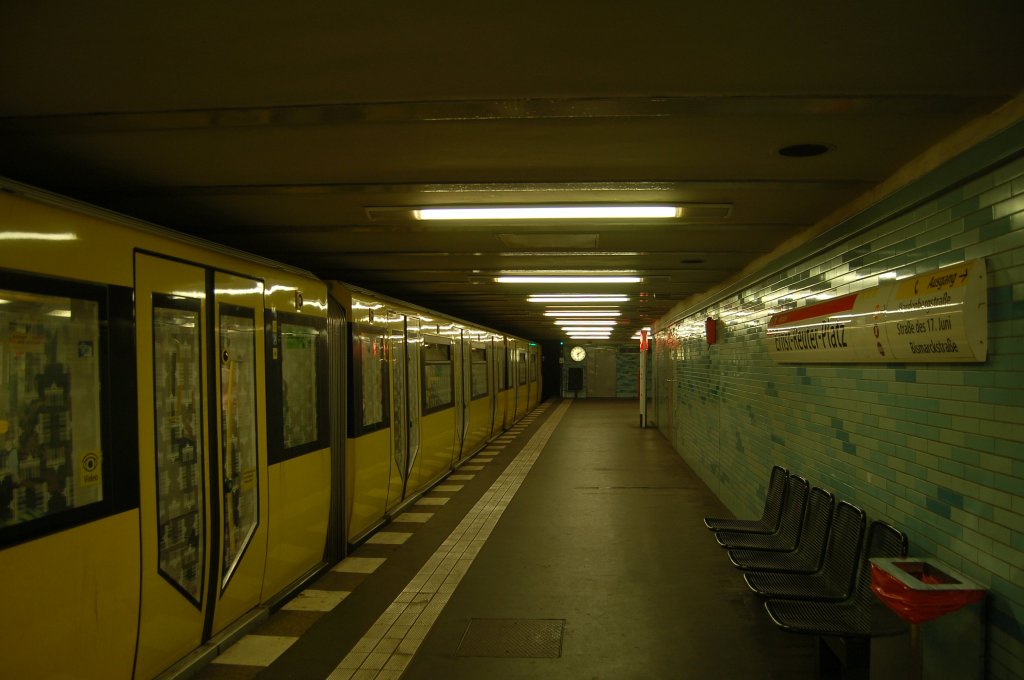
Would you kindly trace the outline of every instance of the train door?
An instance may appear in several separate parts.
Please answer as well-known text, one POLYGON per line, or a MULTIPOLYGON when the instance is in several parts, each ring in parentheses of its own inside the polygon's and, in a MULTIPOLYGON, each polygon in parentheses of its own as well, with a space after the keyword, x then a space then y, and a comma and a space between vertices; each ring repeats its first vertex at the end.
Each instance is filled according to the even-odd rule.
POLYGON ((491 397, 491 404, 490 423, 488 439, 494 435, 498 421, 499 405, 502 399, 501 392, 501 387, 499 375, 499 366, 497 346, 493 335, 487 342, 487 348, 488 368, 491 397))
POLYGON ((409 424, 405 316, 389 311, 387 317, 388 336, 390 365, 392 421, 391 425, 392 439, 392 450, 395 467, 402 480, 402 486, 396 497, 392 497, 392 489, 390 484, 386 504, 388 508, 393 507, 403 499, 408 478, 409 464, 409 424))
POLYGON ((506 393, 505 398, 504 429, 509 429, 516 421, 516 398, 517 394, 516 379, 516 353, 514 347, 514 342, 506 338, 503 343, 501 350, 504 356, 505 379, 506 393))
POLYGON ((472 340, 469 331, 463 329, 459 352, 461 377, 460 382, 460 411, 462 415, 459 432, 461 437, 457 459, 461 459, 469 453, 466 443, 471 421, 470 406, 473 397, 472 376, 472 361, 473 357, 472 340))
POLYGON ((523 347, 517 341, 515 350, 516 358, 516 385, 515 390, 516 394, 514 422, 518 422, 528 412, 529 392, 529 376, 528 355, 527 348, 523 347))
POLYGON ((494 408, 491 434, 494 436, 503 431, 504 427, 507 394, 506 393, 506 357, 503 337, 492 337, 491 348, 493 374, 494 408))
POLYGON ((256 397, 265 391, 263 351, 263 282, 138 253, 136 257, 136 309, 139 389, 140 513, 142 528, 142 599, 135 675, 149 677, 178 660, 258 604, 262 586, 266 547, 267 478, 264 403, 256 397))
POLYGON ((453 445, 453 462, 461 459, 465 449, 466 436, 469 425, 469 398, 470 390, 467 384, 469 377, 469 363, 471 353, 468 345, 469 340, 464 329, 460 329, 458 335, 453 337, 454 367, 453 386, 456 411, 456 435, 453 445))
POLYGON ((414 316, 408 316, 406 326, 406 363, 408 434, 408 454, 407 477, 410 475, 421 448, 420 428, 422 412, 421 404, 420 363, 422 352, 421 319, 414 316))

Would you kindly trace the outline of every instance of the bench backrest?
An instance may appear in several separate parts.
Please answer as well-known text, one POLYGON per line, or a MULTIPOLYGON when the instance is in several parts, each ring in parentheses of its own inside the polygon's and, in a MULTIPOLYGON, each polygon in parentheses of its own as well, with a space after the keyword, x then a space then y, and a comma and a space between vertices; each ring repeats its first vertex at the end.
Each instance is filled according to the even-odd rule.
POLYGON ((780 538, 789 539, 783 541, 792 547, 796 547, 801 535, 809 491, 809 485, 807 480, 796 475, 790 475, 787 481, 786 495, 778 531, 780 538))
POLYGON ((840 501, 835 510, 827 545, 822 570, 823 576, 831 583, 835 584, 843 593, 848 594, 852 591, 858 569, 866 522, 866 517, 863 510, 845 501, 840 501))
POLYGON ((820 565, 823 558, 834 513, 834 495, 830 492, 819 487, 814 487, 809 491, 806 514, 798 548, 798 552, 811 558, 815 564, 820 565))
POLYGON ((875 557, 884 558, 906 557, 908 546, 908 541, 905 534, 888 524, 878 520, 873 520, 870 525, 865 548, 865 557, 860 562, 858 577, 858 596, 866 600, 874 600, 871 589, 871 582, 872 578, 869 558, 875 557))
POLYGON ((766 499, 762 518, 769 521, 774 530, 778 529, 782 516, 789 475, 786 469, 778 465, 774 465, 771 472, 768 488, 766 492, 766 499))

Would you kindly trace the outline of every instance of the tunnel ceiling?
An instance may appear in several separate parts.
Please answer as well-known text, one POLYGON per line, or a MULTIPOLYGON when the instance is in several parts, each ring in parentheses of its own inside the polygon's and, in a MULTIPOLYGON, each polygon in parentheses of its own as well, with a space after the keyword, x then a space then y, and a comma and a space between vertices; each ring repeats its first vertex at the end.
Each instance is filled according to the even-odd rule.
POLYGON ((326 2, 316 3, 41 3, 4 3, 0 34, 0 175, 262 255, 532 339, 561 337, 527 292, 626 292, 619 340, 657 319, 678 303, 734 279, 742 269, 876 185, 929 146, 1014 97, 1024 86, 1024 51, 1018 49, 1024 2, 799 3, 795 5, 673 2, 443 3, 326 2), (409 218, 409 208, 444 205, 621 203, 630 202, 684 204, 683 220, 660 224, 636 220, 595 223, 423 223, 409 218), (497 284, 494 275, 513 270, 636 270, 644 283, 565 287, 497 284), (809 143, 826 145, 830 152, 811 157, 783 157, 780 147, 809 143))

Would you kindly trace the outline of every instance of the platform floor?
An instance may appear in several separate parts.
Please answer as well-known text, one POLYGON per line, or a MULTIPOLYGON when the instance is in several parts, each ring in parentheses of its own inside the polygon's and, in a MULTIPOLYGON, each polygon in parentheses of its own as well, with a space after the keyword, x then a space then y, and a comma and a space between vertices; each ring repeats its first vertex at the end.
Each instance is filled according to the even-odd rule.
POLYGON ((201 680, 258 678, 300 680, 387 678, 413 680, 596 679, 802 679, 816 677, 816 639, 778 631, 701 521, 706 516, 729 514, 655 429, 640 429, 634 400, 552 400, 541 405, 513 430, 499 438, 311 586, 196 674, 201 680))

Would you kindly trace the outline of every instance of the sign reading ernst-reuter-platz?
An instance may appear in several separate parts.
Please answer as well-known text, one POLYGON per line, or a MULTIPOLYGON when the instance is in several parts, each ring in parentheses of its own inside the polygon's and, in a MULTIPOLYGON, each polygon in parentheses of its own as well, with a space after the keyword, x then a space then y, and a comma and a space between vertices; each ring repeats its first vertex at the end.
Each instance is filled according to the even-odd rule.
POLYGON ((869 289, 773 315, 768 322, 767 335, 770 357, 779 363, 910 362, 985 362, 987 349, 987 278, 984 260, 974 260, 906 279, 889 281, 869 289))

